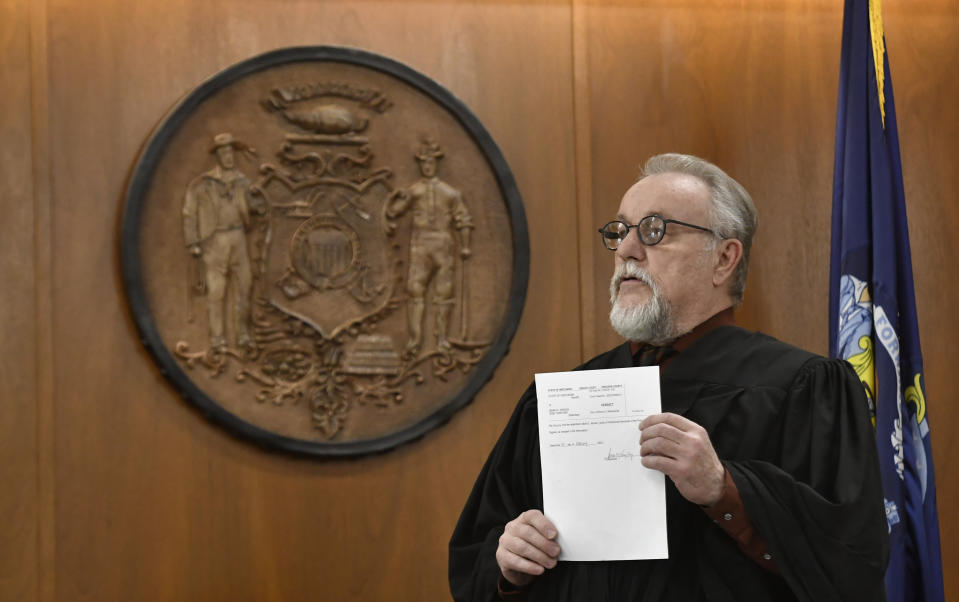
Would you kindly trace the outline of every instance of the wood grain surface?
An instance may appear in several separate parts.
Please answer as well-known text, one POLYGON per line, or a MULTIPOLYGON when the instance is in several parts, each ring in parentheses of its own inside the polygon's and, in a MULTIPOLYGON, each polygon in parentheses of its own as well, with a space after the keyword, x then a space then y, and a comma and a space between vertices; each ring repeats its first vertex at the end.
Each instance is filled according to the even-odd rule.
MULTIPOLYGON (((0 537, 0 600, 85 601, 153 601, 446 600, 447 540, 477 473, 534 372, 567 369, 618 342, 605 320, 611 259, 594 230, 610 218, 645 157, 663 151, 689 152, 713 160, 744 184, 755 197, 761 222, 740 323, 818 352, 826 352, 830 205, 842 5, 837 2, 788 0, 706 1, 323 2, 140 0, 0 0, 0 184, 3 218, 0 222, 0 395, 6 412, 0 424, 0 511, 9 526, 0 537), (124 298, 118 259, 118 226, 126 180, 148 135, 175 102, 211 75, 252 55, 284 46, 343 44, 390 56, 439 81, 470 107, 499 144, 516 177, 530 225, 531 273, 527 305, 511 351, 473 403, 426 437, 386 454, 346 461, 318 461, 265 452, 214 427, 172 391, 140 344, 124 298)), ((959 54, 959 7, 945 0, 885 1, 886 35, 895 87, 939 497, 947 596, 959 590, 959 519, 947 510, 959 492, 959 453, 950 435, 959 422, 948 386, 949 360, 956 355, 959 321, 951 310, 959 289, 952 276, 959 254, 958 172, 951 164, 959 129, 953 61, 959 54)))
POLYGON ((37 400, 36 287, 34 253, 34 192, 31 120, 31 71, 29 27, 30 21, 29 4, 24 0, 2 0, 0 4, 0 65, 5 90, 0 96, 0 238, 0 396, 4 415, 0 423, 0 512, 5 524, 0 533, 0 597, 12 600, 37 600, 39 578, 37 545, 40 505, 37 488, 39 473, 37 453, 37 400))

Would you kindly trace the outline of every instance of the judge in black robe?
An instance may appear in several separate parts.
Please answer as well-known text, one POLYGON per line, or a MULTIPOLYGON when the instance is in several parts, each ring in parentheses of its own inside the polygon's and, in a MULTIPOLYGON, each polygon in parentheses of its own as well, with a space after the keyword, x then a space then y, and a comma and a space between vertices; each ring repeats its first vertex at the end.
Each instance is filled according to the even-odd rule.
MULTIPOLYGON (((733 539, 709 519, 702 509, 681 497, 670 479, 666 479, 669 560, 599 562, 562 562, 531 582, 528 600, 569 601, 601 601, 884 600, 882 582, 888 547, 879 472, 868 407, 860 381, 846 362, 819 357, 764 335, 725 325, 708 333, 670 360, 660 375, 663 411, 679 414, 705 427, 719 457, 735 482, 748 515, 776 560, 782 576, 772 574, 741 552, 733 539)), ((454 600, 495 601, 500 570, 494 555, 505 524, 527 509, 543 507, 535 386, 529 386, 475 483, 450 543, 450 581, 454 600)), ((628 343, 588 361, 578 369, 620 368, 634 365, 628 343)))
MULTIPOLYGON (((640 425, 642 465, 666 473, 668 560, 557 563, 556 528, 544 515, 535 389, 528 388, 478 478, 450 541, 450 587, 457 601, 491 601, 501 597, 498 587, 516 598, 557 602, 743 600, 871 601, 884 599, 883 581, 888 544, 877 456, 866 398, 859 379, 846 362, 822 358, 732 324, 731 309, 742 300, 749 251, 757 223, 755 207, 745 189, 716 166, 692 156, 668 154, 650 158, 641 177, 624 195, 616 218, 601 229, 602 243, 613 252, 615 269, 610 288, 612 325, 626 340, 679 353, 660 363, 663 413, 648 418, 640 425), (718 515, 714 512, 732 500, 745 511, 718 515), (733 520, 744 522, 744 530, 732 531, 733 520), (755 542, 762 544, 762 555, 753 556, 755 542)), ((632 347, 627 343, 584 364, 582 370, 633 366, 632 347)))

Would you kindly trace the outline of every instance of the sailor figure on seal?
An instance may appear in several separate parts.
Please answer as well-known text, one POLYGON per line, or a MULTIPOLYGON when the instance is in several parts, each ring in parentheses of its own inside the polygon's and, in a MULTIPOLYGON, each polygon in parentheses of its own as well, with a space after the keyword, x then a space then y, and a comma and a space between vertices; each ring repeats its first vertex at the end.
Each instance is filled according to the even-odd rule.
POLYGON ((233 324, 237 347, 251 351, 256 347, 250 333, 250 310, 252 279, 246 236, 250 221, 250 183, 247 177, 236 168, 234 150, 253 152, 247 145, 237 140, 229 132, 215 135, 210 152, 216 155, 217 165, 192 180, 187 188, 182 213, 185 242, 192 256, 202 259, 204 266, 209 326, 210 346, 216 352, 225 351, 227 344, 225 329, 225 306, 227 286, 231 277, 234 300, 233 324))

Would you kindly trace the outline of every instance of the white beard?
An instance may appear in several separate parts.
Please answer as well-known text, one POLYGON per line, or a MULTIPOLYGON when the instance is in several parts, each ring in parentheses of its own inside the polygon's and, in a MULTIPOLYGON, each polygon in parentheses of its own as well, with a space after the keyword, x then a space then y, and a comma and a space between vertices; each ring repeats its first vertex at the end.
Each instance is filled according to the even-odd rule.
POLYGON ((611 308, 609 316, 610 322, 615 331, 627 340, 660 346, 672 342, 682 334, 676 326, 671 305, 650 275, 633 260, 628 260, 616 269, 610 283, 610 296, 611 308), (619 286, 624 277, 635 277, 649 286, 652 292, 652 298, 644 303, 628 307, 619 302, 619 286))

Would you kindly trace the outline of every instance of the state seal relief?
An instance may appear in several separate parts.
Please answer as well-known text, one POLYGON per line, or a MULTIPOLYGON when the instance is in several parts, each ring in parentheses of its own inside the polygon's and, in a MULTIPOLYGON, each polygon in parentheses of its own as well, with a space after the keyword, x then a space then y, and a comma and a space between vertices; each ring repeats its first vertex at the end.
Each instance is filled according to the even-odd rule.
POLYGON ((419 435, 443 421, 477 392, 507 349, 522 307, 529 264, 525 220, 515 184, 495 146, 472 115, 433 82, 377 56, 322 47, 275 52, 255 59, 184 101, 190 110, 175 110, 148 146, 128 193, 123 245, 129 295, 144 341, 181 393, 227 426, 277 447, 314 454, 345 455, 385 449, 419 435))

